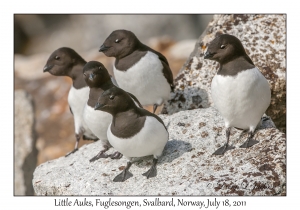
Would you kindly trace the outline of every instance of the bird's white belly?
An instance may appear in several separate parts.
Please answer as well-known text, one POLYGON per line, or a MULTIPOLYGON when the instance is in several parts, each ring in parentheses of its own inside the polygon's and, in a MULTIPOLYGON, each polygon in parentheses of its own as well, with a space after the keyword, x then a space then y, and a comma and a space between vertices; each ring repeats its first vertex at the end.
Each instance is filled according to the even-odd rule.
POLYGON ((84 116, 84 121, 90 130, 105 144, 107 141, 107 130, 112 120, 112 115, 106 112, 95 110, 91 107, 86 104, 84 111, 83 118, 84 116))
POLYGON ((141 131, 132 137, 125 139, 120 138, 113 135, 111 131, 110 126, 107 132, 108 139, 111 145, 117 150, 122 153, 125 157, 129 158, 134 157, 141 157, 145 156, 152 155, 156 158, 160 156, 168 140, 168 133, 162 124, 158 122, 156 118, 147 116, 144 126, 141 131))
POLYGON ((271 94, 269 85, 265 77, 261 74, 257 68, 252 69, 243 71, 234 76, 229 76, 215 75, 212 82, 211 86, 212 98, 215 106, 218 110, 224 119, 226 127, 236 127, 244 129, 255 128, 259 122, 262 116, 268 107, 270 103, 271 94))
POLYGON ((135 95, 142 105, 151 105, 156 104, 161 105, 164 101, 169 99, 171 89, 169 84, 163 74, 162 70, 163 66, 157 55, 151 52, 149 52, 129 69, 126 71, 121 71, 117 70, 114 65, 114 74, 118 84, 120 88, 124 89, 126 91, 135 95))

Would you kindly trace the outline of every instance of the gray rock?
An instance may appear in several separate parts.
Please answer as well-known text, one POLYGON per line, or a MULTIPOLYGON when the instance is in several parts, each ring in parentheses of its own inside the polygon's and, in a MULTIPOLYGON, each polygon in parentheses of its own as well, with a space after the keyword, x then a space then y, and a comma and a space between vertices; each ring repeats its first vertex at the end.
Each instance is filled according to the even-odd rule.
POLYGON ((15 156, 14 161, 14 195, 33 195, 34 193, 32 185, 33 172, 36 166, 37 160, 36 137, 35 128, 34 130, 35 123, 33 101, 31 96, 26 92, 22 90, 16 90, 15 93, 15 125, 14 148, 14 152, 15 156))
POLYGON ((250 15, 215 15, 213 19, 198 40, 194 50, 176 78, 176 84, 175 92, 171 94, 171 99, 166 103, 162 112, 171 114, 182 110, 186 110, 198 108, 206 108, 213 105, 211 97, 210 87, 212 79, 219 67, 218 63, 202 59, 208 45, 219 33, 226 33, 231 34, 237 37, 242 41, 247 53, 269 82, 272 92, 271 104, 266 113, 271 117, 279 130, 285 132, 286 128, 286 36, 286 15, 250 15))
MULTIPOLYGON (((262 121, 262 125, 256 132, 254 138, 260 142, 249 149, 238 148, 246 139, 246 135, 241 135, 241 131, 233 130, 230 143, 237 148, 226 152, 224 156, 213 156, 212 153, 219 147, 225 143, 225 132, 223 119, 213 107, 205 109, 198 109, 178 112, 172 115, 160 115, 169 131, 169 140, 157 165, 158 175, 154 178, 147 179, 141 174, 149 169, 152 162, 152 157, 147 157, 133 164, 130 170, 134 176, 122 183, 113 183, 113 179, 126 165, 127 160, 123 157, 121 160, 101 159, 90 164, 88 160, 100 151, 102 145, 98 142, 82 146, 75 154, 66 158, 62 157, 42 164, 36 168, 32 182, 36 195, 284 195, 286 178, 286 153, 285 134, 276 129, 273 122, 269 119, 262 121)), ((114 152, 113 148, 108 152, 114 152)))

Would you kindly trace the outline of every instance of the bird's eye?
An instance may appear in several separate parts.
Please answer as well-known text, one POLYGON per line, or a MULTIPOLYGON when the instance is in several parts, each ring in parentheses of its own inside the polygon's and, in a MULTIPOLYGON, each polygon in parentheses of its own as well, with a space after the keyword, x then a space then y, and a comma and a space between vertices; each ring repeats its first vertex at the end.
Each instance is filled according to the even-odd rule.
POLYGON ((225 45, 221 45, 220 48, 223 49, 225 48, 225 45))
POLYGON ((117 39, 116 38, 115 43, 119 43, 120 41, 121 40, 117 39))
POLYGON ((115 96, 114 95, 110 95, 109 99, 110 97, 110 100, 113 100, 115 96))
POLYGON ((61 58, 59 56, 55 56, 55 59, 58 60, 61 58))
POLYGON ((102 68, 100 65, 98 69, 101 70, 102 68))

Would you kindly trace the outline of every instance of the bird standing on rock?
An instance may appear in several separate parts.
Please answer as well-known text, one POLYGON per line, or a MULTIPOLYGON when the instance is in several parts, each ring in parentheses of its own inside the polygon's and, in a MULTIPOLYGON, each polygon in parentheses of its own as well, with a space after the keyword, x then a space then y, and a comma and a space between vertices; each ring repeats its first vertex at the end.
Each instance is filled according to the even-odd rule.
POLYGON ((78 144, 81 137, 85 140, 99 140, 88 127, 85 123, 83 119, 83 113, 84 107, 88 99, 89 95, 89 88, 86 84, 83 78, 82 73, 83 67, 87 62, 76 52, 72 48, 63 47, 54 51, 50 56, 42 72, 48 72, 53 75, 58 76, 67 76, 71 78, 73 82, 70 90, 68 96, 68 101, 71 113, 72 113, 74 118, 75 134, 76 141, 74 150, 65 156, 70 155, 78 150, 78 144))
POLYGON ((107 131, 108 139, 111 145, 129 159, 129 161, 123 172, 114 178, 113 182, 122 182, 131 177, 133 175, 128 171, 132 164, 132 159, 136 157, 141 157, 151 155, 154 157, 152 167, 146 172, 142 174, 148 178, 157 176, 156 165, 159 157, 162 153, 165 146, 168 140, 168 132, 162 120, 154 114, 142 108, 137 107, 128 94, 123 90, 117 87, 113 87, 103 93, 99 99, 95 107, 95 110, 99 110, 107 112, 112 115, 113 119, 107 131))
MULTIPOLYGON (((107 130, 109 126, 112 121, 112 116, 108 113, 103 111, 99 111, 93 110, 96 104, 98 99, 103 92, 115 86, 116 84, 113 78, 109 74, 107 70, 103 64, 99 62, 95 61, 90 61, 84 66, 83 71, 83 76, 86 83, 90 89, 89 95, 86 106, 85 105, 83 116, 86 123, 91 130, 101 141, 104 149, 100 151, 97 155, 89 160, 92 162, 100 158, 105 158, 110 157, 113 159, 118 159, 122 157, 122 153, 116 152, 110 155, 106 155, 105 153, 111 146, 107 138, 107 130)), ((141 106, 135 96, 131 95, 135 102, 137 102, 141 106)))
POLYGON ((170 91, 174 89, 173 79, 173 75, 166 58, 160 53, 141 43, 135 35, 135 34, 130 31, 124 30, 117 30, 112 32, 104 42, 99 51, 102 52, 107 56, 116 58, 114 65, 114 75, 119 86, 121 88, 126 91, 131 93, 136 96, 143 106, 148 105, 153 105, 153 113, 155 113, 157 106, 161 105, 165 101, 169 99, 170 95, 170 91))
POLYGON ((213 154, 217 155, 222 155, 227 151, 235 147, 228 145, 231 127, 235 127, 244 130, 248 130, 248 137, 245 143, 239 147, 243 148, 247 148, 259 142, 252 139, 256 128, 260 121, 262 116, 270 104, 271 94, 269 83, 259 70, 253 63, 249 56, 247 55, 243 46, 239 39, 234 36, 227 34, 222 34, 214 39, 208 46, 207 50, 204 56, 205 59, 214 60, 220 63, 220 67, 217 73, 212 80, 211 89, 212 98, 215 106, 223 117, 225 122, 226 134, 227 143, 213 154))

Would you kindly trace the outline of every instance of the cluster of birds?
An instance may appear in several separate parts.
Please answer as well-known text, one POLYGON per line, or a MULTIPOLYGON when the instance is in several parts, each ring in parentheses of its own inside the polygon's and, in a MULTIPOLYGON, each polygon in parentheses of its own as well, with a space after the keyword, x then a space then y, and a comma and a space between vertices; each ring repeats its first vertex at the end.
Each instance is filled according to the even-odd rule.
MULTIPOLYGON (((174 90, 173 76, 166 58, 160 53, 140 42, 133 32, 125 30, 115 30, 107 37, 99 51, 110 57, 115 57, 113 69, 115 79, 110 75, 104 65, 97 61, 86 62, 82 57, 71 48, 63 47, 56 50, 51 54, 43 70, 55 76, 67 76, 72 78, 73 84, 69 92, 68 99, 70 110, 74 118, 76 143, 73 151, 66 155, 67 156, 77 151, 79 140, 100 140, 103 146, 102 150, 89 161, 92 162, 100 158, 120 159, 123 155, 129 160, 123 171, 112 180, 116 182, 122 182, 133 176, 129 171, 135 157, 153 155, 153 163, 150 169, 142 175, 148 178, 157 176, 156 164, 169 138, 168 131, 162 120, 155 113, 157 107, 169 99, 170 92, 174 90), (153 113, 142 108, 146 105, 153 105, 153 113), (118 152, 111 154, 106 154, 110 147, 114 147, 118 152)), ((209 45, 204 57, 206 59, 214 60, 220 63, 220 67, 211 84, 212 98, 216 107, 224 118, 226 130, 226 143, 213 154, 220 155, 235 147, 229 145, 230 128, 234 127, 244 130, 248 130, 249 135, 246 141, 241 147, 247 148, 257 143, 253 138, 253 134, 263 115, 270 103, 271 94, 268 82, 254 64, 246 53, 242 44, 239 39, 231 35, 223 34, 214 39, 209 45)))

